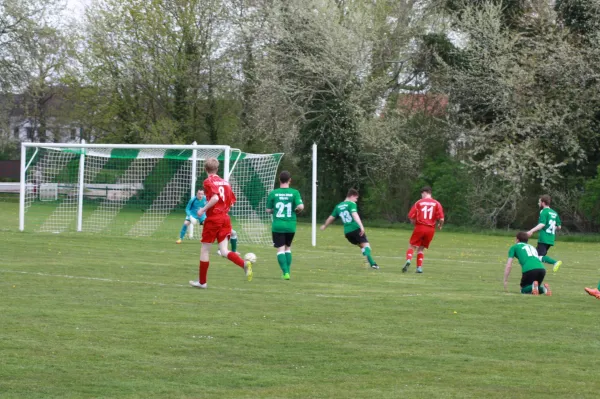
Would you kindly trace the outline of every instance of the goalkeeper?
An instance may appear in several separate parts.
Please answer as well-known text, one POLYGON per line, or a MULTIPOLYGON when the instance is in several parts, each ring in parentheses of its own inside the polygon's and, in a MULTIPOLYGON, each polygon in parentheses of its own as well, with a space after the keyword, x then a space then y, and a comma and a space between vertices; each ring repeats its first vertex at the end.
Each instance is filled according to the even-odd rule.
POLYGON ((175 243, 180 244, 185 236, 189 225, 192 223, 194 224, 198 223, 202 225, 206 218, 206 214, 203 214, 198 220, 197 215, 198 210, 206 205, 206 199, 204 194, 204 190, 201 189, 197 191, 196 196, 192 197, 189 201, 186 207, 186 218, 181 229, 179 238, 175 243))

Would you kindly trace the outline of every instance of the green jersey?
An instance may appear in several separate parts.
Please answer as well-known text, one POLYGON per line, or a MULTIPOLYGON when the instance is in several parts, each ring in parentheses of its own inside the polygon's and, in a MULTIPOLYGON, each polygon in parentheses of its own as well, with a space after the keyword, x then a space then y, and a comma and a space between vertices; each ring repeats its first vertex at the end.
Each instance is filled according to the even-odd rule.
POLYGON ((540 230, 539 235, 538 242, 551 245, 554 245, 555 241, 555 237, 556 231, 558 226, 561 226, 561 221, 559 216, 557 212, 548 207, 541 210, 539 219, 538 224, 544 223, 544 227, 540 230))
POLYGON ((331 216, 335 218, 340 217, 344 225, 344 235, 355 230, 360 229, 360 227, 354 220, 352 214, 357 212, 357 206, 355 202, 349 201, 344 201, 335 206, 331 216))
POLYGON ((279 188, 271 191, 268 196, 266 208, 273 210, 273 215, 272 232, 277 233, 296 233, 296 223, 297 219, 295 210, 299 205, 303 203, 298 190, 291 188, 279 188))
POLYGON ((522 272, 524 273, 531 270, 544 268, 543 264, 539 259, 537 251, 534 247, 526 243, 516 243, 509 249, 508 256, 510 258, 517 258, 522 268, 522 272))

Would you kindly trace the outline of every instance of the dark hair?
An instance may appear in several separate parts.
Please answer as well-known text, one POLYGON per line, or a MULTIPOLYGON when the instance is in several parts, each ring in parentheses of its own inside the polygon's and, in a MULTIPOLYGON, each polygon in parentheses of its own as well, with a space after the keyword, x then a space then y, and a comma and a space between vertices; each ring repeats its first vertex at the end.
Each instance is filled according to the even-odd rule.
POLYGON ((287 183, 290 181, 291 177, 290 173, 287 171, 282 171, 279 176, 279 179, 280 183, 287 183))
POLYGON ((347 197, 348 198, 355 196, 359 196, 359 194, 358 190, 352 188, 348 190, 347 197))
POLYGON ((522 243, 527 243, 529 238, 526 232, 518 232, 516 236, 517 240, 522 243))
POLYGON ((432 194, 432 188, 428 186, 425 186, 421 188, 420 193, 426 192, 427 193, 432 194))
POLYGON ((541 196, 540 197, 540 201, 547 205, 548 206, 550 206, 551 202, 551 197, 548 195, 543 195, 541 196))

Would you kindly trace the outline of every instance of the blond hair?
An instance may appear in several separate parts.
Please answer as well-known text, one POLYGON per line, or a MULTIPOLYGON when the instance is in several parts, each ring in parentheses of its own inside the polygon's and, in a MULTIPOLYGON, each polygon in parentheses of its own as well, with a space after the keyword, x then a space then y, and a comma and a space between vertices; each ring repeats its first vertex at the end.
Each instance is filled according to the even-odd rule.
POLYGON ((206 160, 204 166, 205 171, 210 174, 211 173, 217 173, 219 166, 219 162, 216 158, 212 157, 206 160))

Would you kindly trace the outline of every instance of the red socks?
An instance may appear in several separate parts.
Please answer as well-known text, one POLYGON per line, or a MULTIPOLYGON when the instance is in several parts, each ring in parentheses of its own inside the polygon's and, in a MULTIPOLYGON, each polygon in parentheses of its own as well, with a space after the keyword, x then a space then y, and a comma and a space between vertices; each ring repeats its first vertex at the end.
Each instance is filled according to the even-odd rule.
POLYGON ((232 251, 230 251, 227 256, 227 259, 242 268, 244 268, 244 260, 236 253, 232 251))
POLYGON ((209 266, 209 262, 200 261, 199 270, 199 280, 200 284, 206 284, 207 280, 207 273, 209 266))
MULTIPOLYGON (((199 280, 200 284, 206 284, 207 280, 207 274, 209 267, 209 262, 200 261, 199 268, 199 280)), ((237 265, 242 268, 244 268, 244 260, 238 255, 234 252, 229 252, 227 256, 228 260, 229 260, 237 265)))
POLYGON ((418 253, 417 256, 417 267, 421 267, 423 264, 424 254, 422 253, 418 253))
POLYGON ((411 248, 407 250, 406 255, 406 260, 412 260, 414 252, 415 251, 411 248))

